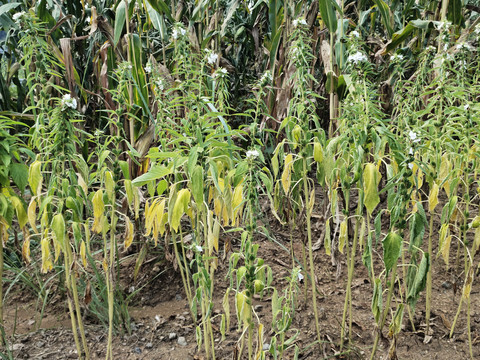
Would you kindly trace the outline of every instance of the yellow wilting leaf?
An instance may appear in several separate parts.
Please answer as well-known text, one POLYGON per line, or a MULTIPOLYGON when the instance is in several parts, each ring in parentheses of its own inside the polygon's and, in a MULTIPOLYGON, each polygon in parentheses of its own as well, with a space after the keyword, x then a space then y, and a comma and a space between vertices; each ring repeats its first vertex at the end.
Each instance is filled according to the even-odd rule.
POLYGON ((156 212, 154 211, 156 207, 158 199, 155 199, 152 204, 153 205, 150 205, 148 200, 146 201, 145 208, 145 236, 149 236, 153 226, 155 220, 156 212))
POLYGON ((0 217, 0 222, 2 230, 2 233, 0 233, 0 239, 2 239, 4 247, 5 246, 8 239, 8 230, 9 226, 5 219, 1 216, 0 217))
POLYGON ((130 219, 127 217, 125 217, 125 225, 126 229, 124 241, 124 246, 125 250, 129 248, 131 245, 133 241, 134 235, 134 226, 130 219))
POLYGON ((214 250, 217 252, 218 252, 219 242, 220 224, 218 220, 219 219, 215 219, 213 229, 213 238, 211 243, 209 243, 209 255, 212 254, 212 250, 214 250))
POLYGON ((125 179, 124 182, 124 184, 128 206, 131 207, 131 205, 134 200, 134 196, 133 187, 131 180, 125 179))
POLYGON ((172 210, 171 223, 170 225, 175 232, 177 232, 180 225, 181 218, 187 209, 191 194, 188 189, 183 189, 178 192, 176 200, 172 210))
POLYGON ((50 248, 49 245, 49 241, 47 237, 43 237, 41 241, 42 262, 42 270, 41 268, 42 273, 47 273, 48 271, 53 269, 53 264, 51 258, 50 248))
MULTIPOLYGON (((55 248, 57 247, 56 246, 57 241, 63 251, 65 248, 65 222, 62 214, 58 214, 53 217, 51 227, 53 231, 55 248)), ((57 253, 56 256, 55 261, 58 259, 57 253)))
POLYGON ((433 212, 439 201, 438 202, 439 185, 435 182, 434 182, 431 189, 430 190, 428 201, 429 201, 429 209, 430 213, 434 213, 433 212))
POLYGON ((103 192, 100 188, 95 194, 92 199, 94 216, 94 221, 92 227, 92 231, 98 233, 102 232, 103 228, 104 216, 104 212, 105 206, 103 200, 103 192))
POLYGON ((89 193, 88 192, 88 187, 85 181, 79 172, 78 174, 77 172, 77 181, 79 186, 81 187, 85 194, 89 193))
POLYGON ((331 220, 327 219, 325 227, 325 232, 324 241, 325 253, 330 256, 331 254, 331 244, 330 225, 330 221, 331 220))
POLYGON ((20 228, 24 227, 28 221, 27 213, 25 211, 22 201, 16 196, 11 196, 10 199, 11 202, 14 207, 18 221, 20 228))
POLYGON ((338 196, 337 189, 335 188, 331 188, 328 193, 330 198, 330 202, 331 212, 332 216, 335 216, 337 212, 337 208, 338 196))
POLYGON ((225 313, 226 321, 226 328, 229 329, 230 329, 230 307, 229 298, 230 288, 227 288, 226 292, 223 298, 222 305, 225 313))
POLYGON ((348 227, 347 220, 348 219, 344 219, 340 225, 339 243, 338 248, 339 252, 343 254, 344 252, 344 247, 346 243, 348 235, 347 234, 348 227))
POLYGON ((437 256, 440 255, 441 252, 446 239, 448 234, 448 230, 449 230, 448 224, 442 224, 441 228, 439 232, 439 244, 438 249, 439 247, 439 252, 437 256))
POLYGON ((237 215, 241 215, 241 211, 243 199, 243 184, 241 183, 235 187, 233 194, 232 205, 233 211, 232 226, 234 226, 237 224, 239 216, 237 215))
POLYGON ((80 254, 84 268, 86 269, 88 265, 86 255, 86 246, 85 241, 82 240, 80 247, 80 254))
POLYGON ((288 194, 291 184, 291 175, 293 164, 293 156, 292 154, 288 154, 285 158, 284 166, 284 170, 281 177, 281 181, 285 194, 288 194))
POLYGON ((467 275, 463 289, 462 296, 463 300, 467 302, 470 296, 473 281, 474 273, 473 268, 471 265, 467 275))
POLYGON ((236 301, 237 318, 238 318, 239 329, 241 329, 241 325, 243 322, 244 327, 248 325, 250 321, 251 317, 251 307, 248 303, 248 298, 245 291, 242 292, 237 292, 235 299, 236 301))
POLYGON ((105 186, 107 195, 109 200, 113 203, 115 200, 115 183, 114 181, 112 172, 108 171, 106 171, 105 174, 105 186))
POLYGON ((370 214, 371 215, 373 211, 380 201, 378 190, 378 185, 381 178, 381 174, 380 173, 375 165, 376 164, 368 163, 365 166, 363 175, 364 187, 364 200, 365 206, 370 214))
POLYGON ((24 235, 24 240, 22 248, 22 257, 24 260, 26 264, 30 264, 31 260, 30 251, 30 237, 25 230, 24 235))
POLYGON ((474 242, 473 240, 472 253, 472 257, 475 255, 478 250, 480 246, 480 227, 478 227, 475 229, 474 242))
POLYGON ((322 163, 324 158, 323 149, 321 144, 316 140, 315 139, 314 146, 314 160, 318 163, 322 163))
POLYGON ((137 219, 139 218, 140 204, 140 198, 139 191, 141 191, 137 188, 135 188, 133 193, 134 197, 134 205, 135 219, 137 219))
POLYGON ((31 227, 36 234, 40 233, 39 232, 36 225, 36 206, 37 206, 35 198, 32 198, 28 207, 27 212, 28 220, 29 222, 31 227))
POLYGON ((36 160, 30 165, 29 172, 28 181, 31 189, 34 195, 38 195, 40 193, 43 179, 41 173, 41 162, 37 160, 36 160))
POLYGON ((445 241, 442 247, 441 252, 445 263, 448 270, 449 262, 449 256, 450 248, 452 237, 452 235, 449 235, 445 240, 445 241))

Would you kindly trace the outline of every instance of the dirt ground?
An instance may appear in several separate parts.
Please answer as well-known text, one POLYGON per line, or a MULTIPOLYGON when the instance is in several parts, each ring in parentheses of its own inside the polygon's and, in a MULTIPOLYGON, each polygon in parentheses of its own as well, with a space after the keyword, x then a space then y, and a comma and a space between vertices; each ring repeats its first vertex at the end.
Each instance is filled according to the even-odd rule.
MULTIPOLYGON (((347 275, 346 257, 337 253, 337 265, 332 265, 332 260, 321 247, 315 254, 315 261, 318 290, 317 304, 324 344, 315 346, 309 346, 316 340, 314 319, 310 292, 306 300, 301 293, 292 328, 298 330, 300 334, 296 343, 301 350, 300 359, 322 359, 326 358, 369 359, 375 335, 375 323, 371 310, 372 287, 366 269, 357 253, 352 291, 353 307, 353 327, 352 342, 340 352, 339 342, 347 275)), ((118 334, 114 341, 114 359, 204 359, 203 353, 197 349, 193 323, 190 317, 180 275, 171 266, 158 263, 161 259, 147 258, 147 264, 141 268, 145 278, 164 271, 154 282, 149 283, 134 300, 135 305, 130 308, 132 334, 118 334)), ((455 274, 454 265, 447 271, 441 257, 434 259, 431 328, 433 332, 428 343, 424 343, 425 335, 425 296, 423 292, 415 310, 413 331, 407 311, 405 312, 402 330, 397 340, 397 359, 442 359, 449 360, 469 358, 466 318, 466 306, 463 306, 453 337, 449 339, 449 331, 460 301, 464 276, 461 272, 455 274)), ((64 301, 59 301, 46 308, 40 327, 37 299, 29 298, 22 289, 14 289, 5 309, 5 325, 14 359, 62 359, 77 358, 67 309, 64 301)), ((290 268, 290 256, 279 244, 289 247, 288 229, 271 220, 270 225, 270 234, 278 243, 260 236, 256 240, 260 245, 259 254, 272 269, 274 276, 273 284, 279 291, 285 287, 290 268)), ((227 282, 228 261, 221 263, 216 274, 214 320, 216 359, 232 359, 240 335, 237 331, 233 298, 231 304, 232 324, 225 340, 221 342, 220 325, 221 305, 227 282)), ((471 296, 471 326, 474 358, 480 358, 480 286, 474 281, 471 296)), ((85 325, 92 359, 104 359, 108 333, 104 327, 89 323, 88 318, 85 325)), ((264 340, 266 347, 271 339, 271 312, 270 295, 254 299, 254 308, 265 327, 264 340)), ((125 287, 140 285, 142 277, 133 282, 133 263, 123 265, 125 287)), ((376 359, 386 359, 392 339, 385 338, 380 342, 376 359)), ((322 236, 322 219, 313 217, 314 241, 322 236)), ((377 275, 383 268, 380 243, 373 258, 377 275)), ((304 235, 297 231, 295 237, 295 252, 300 257, 300 240, 304 235)), ((451 245, 451 264, 455 263, 456 245, 451 245)), ((284 358, 293 359, 293 351, 287 351, 284 358)), ((387 335, 389 318, 382 334, 387 335)), ((232 241, 233 249, 238 248, 238 243, 232 241)), ((394 299, 400 296, 397 290, 394 299)))

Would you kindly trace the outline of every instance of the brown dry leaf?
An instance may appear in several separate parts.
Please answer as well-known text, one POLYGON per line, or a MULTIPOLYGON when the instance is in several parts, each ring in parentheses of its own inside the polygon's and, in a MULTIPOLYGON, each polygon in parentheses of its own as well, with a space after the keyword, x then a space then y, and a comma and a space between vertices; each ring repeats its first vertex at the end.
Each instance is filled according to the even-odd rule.
POLYGON ((85 289, 84 300, 85 305, 88 306, 89 304, 92 300, 91 289, 91 285, 89 281, 85 289))

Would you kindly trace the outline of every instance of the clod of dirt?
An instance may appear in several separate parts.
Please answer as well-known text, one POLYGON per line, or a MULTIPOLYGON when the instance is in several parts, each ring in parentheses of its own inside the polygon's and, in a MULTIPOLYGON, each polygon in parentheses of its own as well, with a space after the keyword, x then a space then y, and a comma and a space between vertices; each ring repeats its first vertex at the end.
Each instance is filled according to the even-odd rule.
POLYGON ((169 340, 172 340, 176 338, 177 336, 177 334, 175 333, 169 333, 169 340))
POLYGON ((187 344, 185 337, 179 337, 177 341, 178 344, 182 346, 186 346, 187 344))

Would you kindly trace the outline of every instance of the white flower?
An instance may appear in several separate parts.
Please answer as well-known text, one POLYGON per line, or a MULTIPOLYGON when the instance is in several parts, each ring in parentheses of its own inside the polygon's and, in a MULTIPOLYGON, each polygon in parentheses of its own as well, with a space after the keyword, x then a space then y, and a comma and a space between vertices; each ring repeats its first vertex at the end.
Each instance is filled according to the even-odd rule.
POLYGON ((64 110, 69 107, 75 110, 77 107, 77 102, 75 98, 72 98, 70 94, 65 94, 61 100, 62 110, 64 110))
POLYGON ((249 12, 251 13, 253 11, 254 5, 255 5, 253 1, 249 1, 248 5, 247 6, 249 12))
POLYGON ((304 277, 301 272, 298 272, 297 277, 299 282, 301 282, 304 278, 304 277))
POLYGON ((464 49, 468 51, 472 51, 474 50, 472 46, 470 44, 466 43, 461 43, 456 46, 458 50, 460 50, 464 49))
POLYGON ((172 34, 173 39, 176 40, 178 39, 178 33, 177 29, 173 29, 172 34))
POLYGON ((443 31, 441 30, 447 31, 449 30, 451 26, 451 22, 447 21, 443 21, 445 22, 438 22, 435 24, 438 31, 443 31))
POLYGON ((25 12, 23 11, 21 12, 15 13, 12 17, 13 20, 17 22, 19 19, 25 15, 25 12))
POLYGON ((218 55, 212 51, 208 51, 207 54, 207 63, 211 65, 215 64, 216 63, 218 59, 218 55))
POLYGON ((408 167, 411 171, 413 168, 413 163, 408 163, 408 167))
POLYGON ((417 138, 417 134, 414 131, 410 130, 408 134, 409 137, 412 142, 416 143, 420 141, 421 140, 417 138))
POLYGON ((360 33, 358 31, 354 30, 351 32, 350 31, 350 35, 353 37, 360 38, 360 33))
POLYGON ((218 77, 222 78, 228 75, 228 71, 224 68, 220 67, 222 68, 219 68, 215 71, 214 76, 214 77, 218 77))
POLYGON ((182 27, 180 27, 179 30, 181 35, 184 36, 186 33, 186 29, 185 29, 182 27))
POLYGON ((295 28, 299 26, 299 25, 306 26, 307 26, 307 23, 305 19, 304 18, 300 18, 298 19, 294 19, 292 23, 295 28))
POLYGON ((163 91, 164 89, 164 81, 161 79, 157 79, 155 83, 158 89, 158 90, 163 91))
POLYGON ((199 245, 196 245, 195 248, 197 252, 203 252, 203 248, 199 245))
POLYGON ((266 84, 271 83, 273 79, 272 80, 272 75, 270 71, 268 69, 262 76, 260 79, 260 83, 262 84, 266 84))
POLYGON ((413 150, 410 146, 409 151, 409 155, 413 155, 413 150))
POLYGON ((347 61, 350 62, 354 63, 355 65, 361 62, 364 62, 368 60, 367 56, 364 54, 360 52, 356 52, 355 54, 351 55, 347 58, 347 61))
POLYGON ((151 73, 152 69, 150 63, 146 63, 148 64, 145 66, 145 72, 147 73, 151 73))
POLYGON ((400 54, 393 54, 391 57, 391 61, 396 61, 401 62, 404 58, 404 56, 400 54))
POLYGON ((470 108, 469 104, 465 104, 464 106, 464 110, 466 111, 470 108))
POLYGON ((246 153, 246 158, 249 159, 253 160, 254 159, 258 157, 259 156, 259 152, 256 150, 248 150, 246 153))

